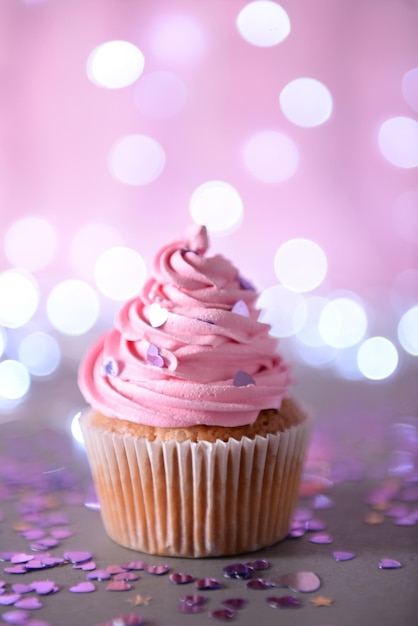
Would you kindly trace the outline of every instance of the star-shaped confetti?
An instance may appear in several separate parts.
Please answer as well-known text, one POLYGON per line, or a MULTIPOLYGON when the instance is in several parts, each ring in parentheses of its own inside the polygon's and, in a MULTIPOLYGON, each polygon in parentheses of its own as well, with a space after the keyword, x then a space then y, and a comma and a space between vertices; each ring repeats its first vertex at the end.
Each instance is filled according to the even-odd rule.
POLYGON ((317 607, 327 607, 331 606, 334 602, 335 601, 331 598, 324 596, 318 596, 315 598, 311 599, 311 602, 317 607))
POLYGON ((134 597, 129 598, 128 602, 134 606, 146 606, 150 604, 152 598, 148 596, 138 595, 132 596, 134 597))

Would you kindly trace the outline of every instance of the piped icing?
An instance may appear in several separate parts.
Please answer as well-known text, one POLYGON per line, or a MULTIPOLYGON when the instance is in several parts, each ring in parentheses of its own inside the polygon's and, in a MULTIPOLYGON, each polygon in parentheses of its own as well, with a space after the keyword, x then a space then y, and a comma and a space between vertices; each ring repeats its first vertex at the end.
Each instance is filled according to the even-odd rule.
POLYGON ((114 327, 98 339, 82 360, 79 371, 79 386, 87 402, 95 409, 108 416, 156 427, 183 427, 200 424, 230 427, 253 423, 262 409, 279 408, 290 382, 289 368, 277 351, 277 341, 269 333, 270 326, 258 321, 259 312, 256 308, 257 293, 248 281, 242 277, 232 263, 220 255, 207 256, 208 238, 205 226, 192 226, 183 239, 174 240, 160 249, 155 258, 153 275, 145 284, 140 294, 124 304, 117 315, 114 327))

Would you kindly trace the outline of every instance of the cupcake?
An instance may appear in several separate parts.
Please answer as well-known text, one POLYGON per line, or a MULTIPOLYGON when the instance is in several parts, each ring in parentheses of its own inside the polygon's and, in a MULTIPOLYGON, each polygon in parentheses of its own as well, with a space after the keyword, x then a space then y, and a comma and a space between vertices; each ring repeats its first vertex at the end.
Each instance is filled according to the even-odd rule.
POLYGON ((115 325, 91 347, 82 360, 79 371, 79 386, 89 406, 80 421, 105 530, 114 541, 126 547, 151 554, 187 557, 202 557, 234 555, 267 547, 286 537, 297 496, 310 428, 310 420, 305 411, 289 396, 290 368, 277 351, 277 340, 270 335, 268 325, 258 321, 257 294, 253 287, 226 258, 220 255, 207 256, 208 238, 205 226, 192 226, 185 236, 165 245, 155 256, 153 273, 139 295, 124 304, 116 317, 115 325))

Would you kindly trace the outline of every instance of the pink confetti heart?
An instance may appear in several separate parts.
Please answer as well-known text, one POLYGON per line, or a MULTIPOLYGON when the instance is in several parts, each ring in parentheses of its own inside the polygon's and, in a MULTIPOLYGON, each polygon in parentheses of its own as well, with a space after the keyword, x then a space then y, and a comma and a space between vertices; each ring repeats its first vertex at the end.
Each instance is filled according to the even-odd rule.
POLYGON ((144 561, 130 561, 132 562, 122 564, 123 569, 128 570, 134 570, 141 571, 145 569, 147 567, 144 561))
POLYGON ((270 584, 275 587, 287 587, 295 592, 304 592, 304 593, 316 591, 321 586, 321 582, 318 576, 314 572, 306 571, 301 571, 297 572, 276 576, 270 580, 270 584))
POLYGON ((92 556, 89 552, 81 551, 68 551, 64 553, 64 559, 73 563, 80 563, 91 560, 92 556))
POLYGON ((320 544, 329 544, 333 541, 331 537, 328 533, 323 533, 312 536, 309 540, 311 543, 320 544))
POLYGON ((58 591, 58 588, 53 581, 33 581, 30 585, 31 589, 40 595, 47 595, 58 591))
POLYGON ((71 587, 70 587, 69 591, 73 592, 74 593, 88 593, 93 592, 97 589, 96 588, 94 584, 90 582, 81 582, 76 585, 71 587))
POLYGON ((96 569, 96 563, 93 561, 83 563, 79 564, 75 564, 73 565, 73 569, 80 569, 83 571, 92 571, 96 569))
POLYGON ((14 624, 20 626, 28 622, 29 616, 29 612, 19 609, 15 610, 11 610, 6 612, 1 616, 3 621, 9 624, 14 624))
POLYGON ((149 321, 152 327, 156 328, 161 326, 167 321, 169 314, 168 310, 162 307, 158 302, 153 302, 150 306, 148 310, 148 315, 149 321))
POLYGON ((6 573, 13 574, 25 574, 27 571, 25 566, 23 565, 15 565, 8 567, 4 568, 4 572, 6 573))
POLYGON ((110 573, 112 575, 122 573, 126 570, 120 566, 116 564, 113 564, 106 567, 106 571, 110 573))
POLYGON ((25 585, 27 584, 17 583, 12 585, 12 589, 14 593, 20 594, 24 594, 29 593, 33 590, 31 586, 31 584, 25 585))
POLYGON ((402 564, 398 561, 393 559, 385 558, 379 561, 378 567, 381 569, 397 569, 402 567, 402 564))
POLYGON ((150 574, 159 576, 162 575, 167 574, 169 570, 169 566, 167 565, 150 565, 146 567, 145 571, 150 574))
POLYGON ((14 606, 19 609, 28 610, 34 610, 38 609, 42 607, 42 603, 40 601, 37 597, 25 597, 16 602, 15 602, 14 606))
POLYGON ((351 552, 343 551, 334 551, 332 554, 333 558, 337 561, 346 561, 351 560, 355 558, 355 554, 351 552))
POLYGON ((164 361, 160 354, 159 355, 159 351, 158 347, 153 344, 150 344, 147 351, 147 362, 151 365, 158 367, 164 367, 164 361))
POLYGON ((110 580, 111 576, 111 573, 106 570, 102 569, 98 569, 90 572, 86 576, 88 580, 110 580))
POLYGON ((177 585, 187 584, 195 581, 195 577, 189 574, 187 574, 179 572, 174 572, 169 575, 170 582, 177 585))
POLYGON ((250 317, 250 315, 248 307, 244 301, 242 300, 238 300, 233 306, 231 310, 233 312, 244 317, 250 317))
POLYGON ((139 579, 139 576, 133 572, 125 572, 127 571, 114 575, 113 580, 116 581, 135 581, 139 579))
POLYGON ((0 596, 0 605, 6 606, 10 605, 14 605, 21 597, 21 594, 17 593, 5 593, 1 595, 0 596))
POLYGON ((256 590, 264 590, 270 588, 271 586, 270 582, 260 578, 258 579, 254 579, 247 581, 246 586, 246 588, 256 590))
POLYGON ((106 589, 108 591, 116 591, 118 592, 127 591, 131 589, 131 585, 128 583, 124 581, 115 581, 115 580, 107 584, 106 589))
POLYGON ((247 373, 241 370, 238 370, 235 375, 233 379, 233 385, 236 387, 245 387, 249 385, 254 385, 256 384, 254 379, 247 373))

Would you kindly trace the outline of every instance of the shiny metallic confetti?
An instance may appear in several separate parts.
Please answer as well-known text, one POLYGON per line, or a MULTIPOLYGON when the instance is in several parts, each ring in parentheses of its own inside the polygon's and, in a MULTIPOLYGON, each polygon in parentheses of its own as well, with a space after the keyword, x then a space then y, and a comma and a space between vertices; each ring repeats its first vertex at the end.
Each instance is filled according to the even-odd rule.
POLYGON ((295 596, 284 596, 278 597, 274 596, 270 596, 266 598, 266 602, 270 607, 279 609, 298 608, 302 607, 302 601, 295 596))
POLYGON ((229 621, 235 618, 235 611, 231 610, 233 609, 224 608, 222 609, 218 609, 209 611, 208 613, 208 617, 219 620, 224 621, 229 621))
POLYGON ((145 570, 147 566, 145 562, 140 560, 138 561, 133 561, 125 563, 122 564, 122 568, 128 570, 133 570, 140 571, 145 570))
POLYGON ((114 378, 118 376, 119 372, 119 367, 117 361, 111 356, 106 358, 103 362, 101 366, 100 371, 101 376, 110 378, 114 378))
POLYGON ((132 571, 126 572, 126 571, 114 575, 113 578, 114 581, 135 581, 139 580, 139 576, 133 572, 132 571))
POLYGON ((251 567, 249 564, 239 563, 233 563, 235 564, 230 564, 224 567, 222 571, 225 578, 229 578, 245 580, 249 579, 253 576, 253 572, 255 568, 251 567))
POLYGON ((168 567, 170 566, 163 564, 165 565, 147 565, 144 569, 144 571, 150 574, 158 576, 164 575, 168 573, 170 568, 168 567))
POLYGON ((249 374, 244 371, 240 370, 238 370, 234 376, 233 379, 233 385, 236 387, 245 387, 249 385, 256 385, 255 381, 249 374))
POLYGON ((86 576, 87 580, 93 580, 106 581, 111 579, 111 573, 105 569, 99 569, 89 572, 86 576))
POLYGON ((246 582, 246 588, 254 590, 264 590, 270 588, 271 586, 270 582, 262 579, 253 579, 246 582))
POLYGON ((307 593, 315 591, 320 588, 321 582, 318 576, 314 572, 308 571, 300 571, 279 575, 274 577, 269 580, 270 586, 279 587, 286 587, 295 592, 302 592, 307 593))
POLYGON ((248 601, 244 598, 227 598, 222 601, 222 605, 226 607, 235 611, 240 610, 246 606, 247 602, 248 601))
POLYGON ((398 569, 402 567, 402 565, 399 561, 392 559, 388 558, 384 558, 379 561, 378 565, 379 569, 398 569))
POLYGON ((195 581, 195 577, 189 574, 182 573, 178 572, 174 572, 169 575, 169 579, 173 584, 180 585, 187 584, 195 581))
POLYGON ((217 579, 211 578, 201 578, 203 579, 196 580, 194 585, 196 589, 200 591, 207 590, 214 590, 222 588, 220 583, 217 579))
POLYGON ((29 613, 25 610, 20 609, 11 610, 3 613, 1 617, 3 621, 9 624, 19 625, 28 624, 29 617, 29 613))
POLYGON ((308 531, 322 531, 326 529, 326 523, 323 521, 316 518, 308 519, 305 523, 305 530, 308 531))
POLYGON ((267 569, 271 566, 270 565, 269 561, 265 559, 259 559, 254 561, 248 562, 244 565, 248 568, 255 571, 262 571, 267 569))
POLYGON ((0 605, 5 606, 13 605, 21 598, 21 594, 17 593, 5 593, 0 595, 0 605))
POLYGON ((34 591, 40 595, 47 595, 55 593, 59 590, 59 588, 54 581, 46 580, 44 581, 33 581, 30 585, 31 590, 34 591))
POLYGON ((186 602, 180 602, 179 606, 179 610, 181 613, 190 614, 196 614, 201 613, 205 611, 205 607, 201 604, 190 604, 186 602))

